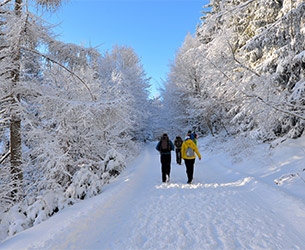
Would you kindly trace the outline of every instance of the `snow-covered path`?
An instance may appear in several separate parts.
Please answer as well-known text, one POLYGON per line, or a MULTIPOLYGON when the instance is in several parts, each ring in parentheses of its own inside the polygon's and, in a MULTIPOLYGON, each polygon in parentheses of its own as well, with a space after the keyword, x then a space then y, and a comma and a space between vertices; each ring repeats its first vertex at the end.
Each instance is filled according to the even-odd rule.
POLYGON ((171 182, 167 184, 161 184, 161 178, 159 156, 154 144, 149 144, 140 155, 115 181, 105 187, 101 195, 79 203, 62 211, 50 219, 13 237, 0 245, 0 249, 305 249, 305 212, 303 202, 260 180, 252 175, 242 174, 232 169, 232 164, 223 157, 207 155, 202 151, 203 160, 195 164, 195 177, 192 185, 185 184, 186 180, 185 167, 176 164, 174 154, 172 154, 172 163, 171 182))

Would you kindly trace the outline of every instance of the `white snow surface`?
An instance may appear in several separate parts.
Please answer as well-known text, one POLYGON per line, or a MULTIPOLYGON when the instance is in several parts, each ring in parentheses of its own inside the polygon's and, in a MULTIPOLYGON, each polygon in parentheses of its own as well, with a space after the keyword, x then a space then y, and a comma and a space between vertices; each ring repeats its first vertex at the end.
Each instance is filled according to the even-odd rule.
POLYGON ((139 157, 129 164, 119 177, 106 186, 100 195, 80 202, 73 206, 59 212, 48 220, 16 235, 1 243, 0 249, 144 249, 305 249, 305 183, 303 171, 305 160, 305 138, 294 140, 287 140, 275 148, 269 148, 269 144, 259 144, 243 138, 225 140, 221 138, 206 137, 198 140, 199 150, 202 156, 202 161, 196 160, 193 185, 186 184, 185 165, 176 165, 174 152, 172 155, 171 183, 162 184, 159 157, 155 147, 156 143, 151 143, 144 147, 139 157))

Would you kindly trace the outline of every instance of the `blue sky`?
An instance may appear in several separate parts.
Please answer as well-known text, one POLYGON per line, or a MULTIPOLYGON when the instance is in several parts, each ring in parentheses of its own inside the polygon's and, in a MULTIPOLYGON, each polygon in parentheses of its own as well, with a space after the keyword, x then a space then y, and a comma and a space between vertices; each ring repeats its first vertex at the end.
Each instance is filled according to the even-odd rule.
POLYGON ((69 43, 82 44, 93 47, 102 44, 98 49, 102 52, 105 50, 110 50, 114 44, 131 46, 140 58, 148 77, 152 77, 151 84, 153 85, 151 89, 152 96, 156 94, 159 86, 166 78, 169 62, 174 60, 177 49, 181 46, 184 39, 188 32, 194 34, 197 25, 200 21, 202 6, 207 4, 210 0, 119 0, 74 0, 64 1, 62 7, 46 19, 52 23, 61 23, 54 31, 59 34, 59 40, 69 43))

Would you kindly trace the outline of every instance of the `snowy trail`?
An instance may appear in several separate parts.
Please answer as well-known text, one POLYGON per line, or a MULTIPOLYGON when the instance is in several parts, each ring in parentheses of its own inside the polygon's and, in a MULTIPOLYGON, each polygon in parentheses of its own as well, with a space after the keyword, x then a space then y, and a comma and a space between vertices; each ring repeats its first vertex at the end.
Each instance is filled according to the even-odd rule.
POLYGON ((16 236, 0 245, 0 249, 305 249, 305 218, 304 203, 258 180, 254 177, 232 170, 229 162, 224 158, 207 155, 202 152, 203 160, 195 164, 194 184, 190 185, 186 184, 185 167, 177 165, 172 154, 171 184, 161 184, 161 178, 159 156, 155 149, 155 144, 150 144, 144 151, 124 173, 109 185, 105 187, 104 192, 98 196, 80 203, 59 213, 47 221, 16 236))

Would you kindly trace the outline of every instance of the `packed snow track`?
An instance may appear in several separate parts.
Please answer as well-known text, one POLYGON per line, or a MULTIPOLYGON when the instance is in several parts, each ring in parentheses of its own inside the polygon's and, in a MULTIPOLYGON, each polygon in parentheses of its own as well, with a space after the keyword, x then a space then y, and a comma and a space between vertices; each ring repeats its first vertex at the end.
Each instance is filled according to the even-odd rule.
POLYGON ((120 176, 105 187, 101 195, 81 202, 60 212, 50 219, 7 240, 0 245, 0 249, 176 249, 305 249, 305 216, 304 203, 253 176, 232 169, 232 164, 224 157, 216 157, 212 153, 207 154, 199 147, 203 158, 200 162, 196 159, 193 185, 186 184, 185 165, 176 165, 174 152, 172 155, 171 183, 162 184, 159 157, 154 144, 147 145, 141 154, 120 176))

